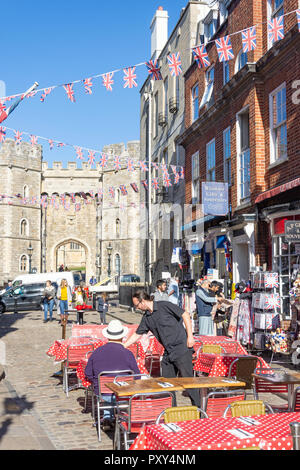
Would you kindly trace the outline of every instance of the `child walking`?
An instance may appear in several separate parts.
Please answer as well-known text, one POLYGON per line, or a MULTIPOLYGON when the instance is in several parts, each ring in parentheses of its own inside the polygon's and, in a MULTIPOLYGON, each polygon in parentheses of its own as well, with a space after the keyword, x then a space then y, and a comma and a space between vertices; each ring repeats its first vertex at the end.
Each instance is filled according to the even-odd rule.
POLYGON ((101 325, 106 324, 106 314, 108 310, 107 295, 106 293, 102 293, 98 299, 98 303, 97 310, 100 314, 100 321, 101 325))

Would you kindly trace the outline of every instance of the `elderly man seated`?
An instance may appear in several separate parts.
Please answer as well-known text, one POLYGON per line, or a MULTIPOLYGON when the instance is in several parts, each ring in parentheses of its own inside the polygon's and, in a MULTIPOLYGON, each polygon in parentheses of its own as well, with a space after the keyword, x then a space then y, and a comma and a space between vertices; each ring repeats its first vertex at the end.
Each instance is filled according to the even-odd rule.
MULTIPOLYGON (((128 334, 128 328, 122 325, 119 320, 112 320, 107 327, 103 329, 103 335, 108 339, 108 343, 101 347, 96 349, 89 358, 85 371, 85 376, 93 385, 95 394, 99 395, 98 378, 99 373, 105 371, 110 371, 131 370, 135 374, 140 374, 140 372, 135 358, 132 352, 124 347, 121 340, 128 334)), ((103 422, 102 424, 103 430, 108 430, 112 428, 113 413, 113 409, 104 409, 103 422)), ((107 395, 105 399, 108 404, 112 404, 112 395, 107 395)))

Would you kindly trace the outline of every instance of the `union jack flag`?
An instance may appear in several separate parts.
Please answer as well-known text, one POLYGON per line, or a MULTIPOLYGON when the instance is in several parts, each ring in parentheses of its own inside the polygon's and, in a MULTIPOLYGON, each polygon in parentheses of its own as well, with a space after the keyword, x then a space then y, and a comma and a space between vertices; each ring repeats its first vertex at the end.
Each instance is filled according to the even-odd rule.
POLYGON ((160 70, 160 69, 157 64, 157 59, 153 60, 155 61, 151 60, 150 61, 145 63, 148 70, 148 72, 151 76, 151 79, 158 80, 162 80, 162 76, 160 70))
POLYGON ((142 183, 146 190, 148 189, 148 184, 146 180, 141 180, 142 183))
POLYGON ((171 176, 167 173, 165 173, 163 177, 163 185, 166 187, 168 187, 172 185, 170 177, 171 176))
POLYGON ((143 161, 139 161, 140 169, 143 171, 148 171, 147 163, 143 161))
POLYGON ((216 39, 215 42, 217 49, 219 57, 219 62, 227 61, 234 58, 234 56, 231 43, 230 36, 226 36, 219 39, 216 39))
POLYGON ((157 170, 159 170, 159 167, 157 163, 156 162, 152 162, 152 166, 157 170))
POLYGON ((18 131, 14 131, 15 136, 15 140, 17 144, 20 144, 22 140, 22 132, 18 131))
POLYGON ((73 88, 73 84, 67 84, 63 85, 64 88, 67 94, 67 95, 71 102, 75 102, 75 100, 73 88))
POLYGON ((184 179, 184 175, 185 177, 184 172, 184 167, 181 167, 180 174, 180 179, 184 179))
POLYGON ((92 166, 95 162, 95 153, 97 152, 90 150, 88 152, 88 161, 89 165, 91 165, 92 166))
POLYGON ((122 194, 125 195, 129 194, 128 193, 125 185, 121 184, 123 185, 120 185, 120 189, 122 194))
POLYGON ((257 44, 256 41, 256 26, 253 26, 246 30, 241 32, 242 36, 243 52, 246 53, 256 49, 257 44))
POLYGON ((202 68, 209 67, 210 65, 210 60, 209 60, 205 45, 201 45, 192 49, 192 52, 196 61, 198 65, 198 68, 202 68))
POLYGON ((112 91, 112 86, 110 86, 114 84, 113 76, 114 72, 110 72, 102 75, 103 80, 103 84, 106 88, 108 91, 112 91))
POLYGON ((168 174, 168 172, 167 165, 162 163, 161 166, 162 170, 164 174, 168 174))
POLYGON ((83 151, 81 147, 76 146, 75 148, 74 146, 76 153, 77 159, 84 160, 83 151))
POLYGON ((103 191, 104 190, 100 189, 97 191, 97 195, 98 199, 102 200, 103 196, 103 191))
POLYGON ((139 192, 138 187, 136 183, 130 183, 130 185, 135 192, 138 193, 139 192))
POLYGON ((0 140, 1 144, 5 139, 6 133, 6 127, 2 127, 1 125, 0 130, 0 140))
MULTIPOLYGON (((1 104, 0 121, 1 124, 9 115, 10 115, 21 102, 22 100, 38 86, 38 84, 36 81, 33 86, 28 89, 27 91, 20 95, 19 96, 13 104, 6 109, 2 102, 1 104)), ((10 97, 11 99, 16 97, 15 95, 14 97, 10 97)))
POLYGON ((124 88, 128 87, 129 88, 137 87, 137 82, 135 81, 136 77, 135 70, 136 67, 130 67, 126 69, 123 69, 124 71, 125 76, 123 78, 125 82, 124 84, 124 88))
POLYGON ((41 102, 45 102, 44 101, 46 97, 46 96, 50 94, 53 88, 46 88, 42 94, 40 100, 41 102))
POLYGON ((169 65, 170 72, 172 76, 178 76, 182 73, 182 69, 181 65, 182 65, 179 52, 175 53, 173 53, 166 57, 169 65))
POLYGON ((47 196, 42 196, 40 200, 40 205, 44 208, 46 208, 48 204, 48 201, 47 196))
POLYGON ((55 204, 56 200, 56 196, 52 195, 51 200, 50 198, 50 203, 53 207, 55 204))
POLYGON ((30 142, 32 146, 35 145, 39 144, 38 143, 38 137, 34 135, 31 135, 30 138, 30 142))
POLYGON ((115 195, 115 192, 114 187, 109 187, 109 194, 113 199, 115 195))
POLYGON ((120 158, 119 156, 115 156, 114 163, 114 169, 117 171, 121 170, 121 163, 120 158))
POLYGON ((273 19, 268 21, 268 33, 269 41, 270 41, 272 45, 277 41, 284 38, 284 20, 283 16, 278 16, 273 19))
POLYGON ((36 95, 37 93, 37 91, 34 91, 30 92, 27 96, 27 98, 30 98, 36 95))
POLYGON ((180 179, 180 174, 176 172, 174 175, 174 184, 178 184, 180 179))
POLYGON ((152 187, 156 190, 160 189, 159 188, 159 185, 158 178, 153 178, 152 181, 152 187))
POLYGON ((230 273, 231 273, 232 269, 231 264, 231 257, 229 247, 229 242, 227 241, 225 242, 224 243, 225 258, 226 266, 226 271, 230 273))
POLYGON ((75 206, 75 211, 77 212, 81 210, 81 204, 80 203, 76 203, 75 206))
POLYGON ((106 154, 101 154, 101 157, 99 161, 100 165, 101 167, 102 165, 102 168, 106 167, 108 162, 108 159, 106 154))
POLYGON ((59 142, 57 143, 57 147, 62 147, 66 145, 65 143, 59 142))
POLYGON ((85 93, 92 94, 92 90, 91 88, 93 84, 92 83, 92 78, 85 78, 87 79, 83 80, 85 91, 85 93))
POLYGON ((130 171, 134 171, 135 169, 134 165, 134 161, 132 159, 128 159, 127 162, 127 169, 130 173, 130 171))
POLYGON ((51 139, 48 140, 48 141, 50 149, 51 150, 52 150, 54 145, 54 141, 51 139))
POLYGON ((65 194, 61 194, 60 197, 60 201, 62 205, 65 205, 66 201, 66 195, 65 194))
POLYGON ((297 19, 298 25, 298 29, 300 33, 300 9, 298 9, 299 10, 296 10, 297 19))
POLYGON ((76 202, 75 193, 70 193, 70 196, 73 203, 76 202))

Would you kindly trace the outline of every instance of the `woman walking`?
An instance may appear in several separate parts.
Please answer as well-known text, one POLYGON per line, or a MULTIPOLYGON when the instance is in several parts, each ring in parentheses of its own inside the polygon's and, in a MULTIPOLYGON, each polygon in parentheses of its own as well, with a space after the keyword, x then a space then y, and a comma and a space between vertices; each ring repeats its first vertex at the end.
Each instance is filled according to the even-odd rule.
MULTIPOLYGON (((77 306, 82 305, 86 303, 87 297, 84 289, 80 286, 79 285, 75 292, 75 305, 77 306)), ((79 325, 79 311, 77 311, 77 322, 79 325)))
POLYGON ((48 320, 48 309, 49 311, 49 320, 51 321, 53 320, 52 315, 53 317, 53 308, 55 296, 55 289, 50 280, 46 280, 46 286, 43 292, 43 299, 44 317, 44 321, 42 322, 46 323, 48 320))
POLYGON ((72 292, 70 287, 66 279, 62 279, 59 288, 58 286, 57 297, 59 301, 61 323, 64 320, 68 321, 68 306, 72 301, 72 292))

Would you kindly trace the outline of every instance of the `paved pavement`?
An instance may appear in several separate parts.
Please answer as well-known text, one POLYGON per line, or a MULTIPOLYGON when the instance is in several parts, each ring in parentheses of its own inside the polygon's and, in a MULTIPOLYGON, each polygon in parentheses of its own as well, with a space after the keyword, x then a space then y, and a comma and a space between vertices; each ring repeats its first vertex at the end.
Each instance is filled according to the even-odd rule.
MULTIPOLYGON (((46 352, 53 342, 61 337, 61 328, 56 320, 45 325, 42 321, 42 313, 38 311, 23 313, 6 313, 0 316, 0 360, 3 364, 6 376, 0 383, 0 450, 112 450, 112 434, 102 432, 102 443, 98 442, 96 429, 92 424, 91 413, 83 414, 84 394, 84 389, 72 390, 68 399, 62 390, 61 379, 53 374, 60 371, 60 364, 54 364, 53 359, 47 356, 46 352), (5 351, 5 363, 3 357, 5 351)), ((126 323, 139 323, 140 315, 122 308, 112 307, 108 319, 117 318, 126 323)), ((98 312, 89 312, 85 316, 86 323, 99 324, 98 312)), ((190 400, 180 392, 176 392, 178 405, 190 404, 190 400)), ((71 336, 71 324, 67 325, 67 337, 71 336)), ((70 316, 70 320, 76 321, 74 317, 70 316)))

